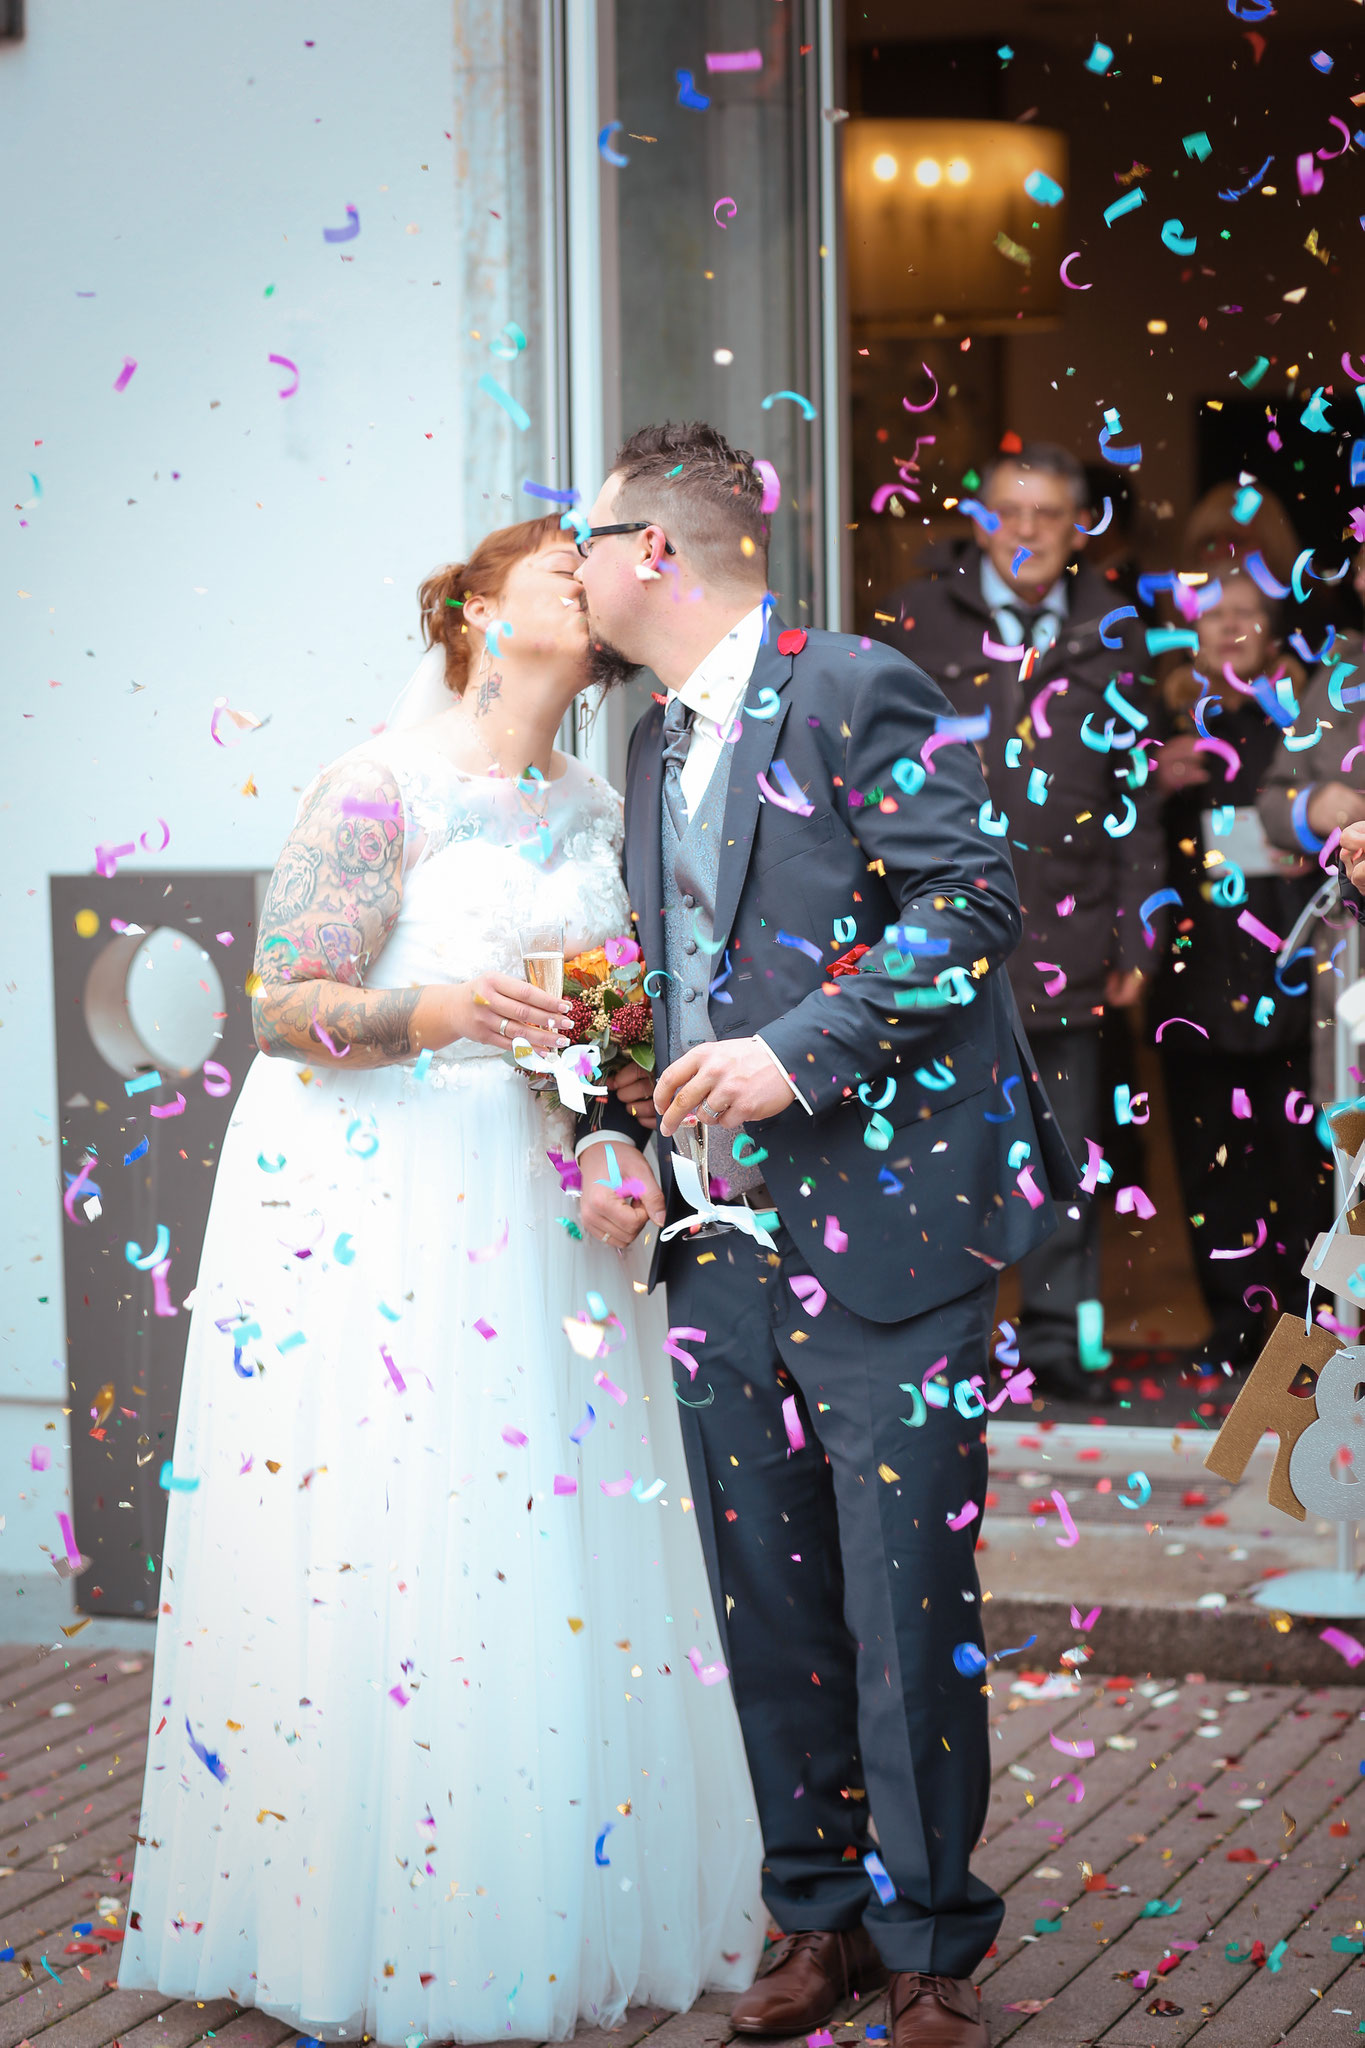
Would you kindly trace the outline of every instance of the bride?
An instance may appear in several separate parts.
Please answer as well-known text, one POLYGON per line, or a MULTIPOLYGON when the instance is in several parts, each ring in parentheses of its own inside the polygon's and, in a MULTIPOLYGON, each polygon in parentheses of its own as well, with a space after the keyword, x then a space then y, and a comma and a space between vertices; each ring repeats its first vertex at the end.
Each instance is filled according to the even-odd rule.
POLYGON ((617 794, 552 744, 590 660, 571 543, 550 518, 502 529, 422 589, 428 655, 413 687, 433 711, 346 754, 307 790, 263 906, 253 988, 259 1049, 224 1144, 196 1292, 171 1473, 149 1754, 120 1984, 258 2006, 314 2037, 402 2044, 568 2038, 578 2021, 609 2028, 633 2001, 686 2009, 702 1989, 747 1987, 762 1944, 759 1831, 690 1504, 661 1311, 643 1295, 637 1262, 581 1236, 554 1156, 573 1153, 569 1113, 545 1108, 508 1055, 517 1039, 543 1057, 567 1042, 560 1000, 521 979, 520 927, 562 918, 569 955, 629 932, 617 794))

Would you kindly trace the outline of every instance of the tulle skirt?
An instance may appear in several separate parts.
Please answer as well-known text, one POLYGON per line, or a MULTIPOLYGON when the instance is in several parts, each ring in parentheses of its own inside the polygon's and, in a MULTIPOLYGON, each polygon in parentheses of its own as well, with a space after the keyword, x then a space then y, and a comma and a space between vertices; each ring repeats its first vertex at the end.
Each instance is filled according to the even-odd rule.
POLYGON ((684 2010, 703 1989, 747 1986, 762 1946, 759 1833, 689 1499, 661 1302, 644 1296, 641 1264, 572 1235, 576 1210, 546 1152, 568 1145, 568 1119, 545 1114, 520 1078, 496 1058, 305 1078, 298 1066, 258 1059, 244 1087, 222 1154, 192 1316, 170 1487, 148 1765, 121 1983, 201 2000, 231 1995, 327 2040, 565 2039, 579 2022, 611 2026, 633 2000, 684 2010), (566 1334, 565 1318, 596 1322, 606 1351, 586 1358, 566 1334))

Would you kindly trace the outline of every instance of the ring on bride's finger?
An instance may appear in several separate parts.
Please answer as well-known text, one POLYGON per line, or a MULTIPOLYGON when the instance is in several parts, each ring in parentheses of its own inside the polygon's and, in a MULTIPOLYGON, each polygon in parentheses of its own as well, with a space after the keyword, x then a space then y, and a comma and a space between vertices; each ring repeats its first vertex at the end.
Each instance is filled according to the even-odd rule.
POLYGON ((505 1038, 507 1034, 507 1027, 508 1021, 505 1017, 500 1020, 499 1029, 499 1034, 505 1038))

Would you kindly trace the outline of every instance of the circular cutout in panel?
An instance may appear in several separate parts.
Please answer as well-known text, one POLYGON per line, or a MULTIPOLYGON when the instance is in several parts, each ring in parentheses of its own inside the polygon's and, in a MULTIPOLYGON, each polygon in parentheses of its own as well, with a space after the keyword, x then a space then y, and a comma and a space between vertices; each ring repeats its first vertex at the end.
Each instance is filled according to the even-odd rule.
POLYGON ((218 969, 199 941, 171 927, 159 927, 147 933, 128 932, 109 941, 92 964, 83 993, 85 1021, 93 1044, 108 1064, 125 1079, 152 1066, 168 1076, 184 1076, 197 1070, 213 1053, 221 1038, 226 999, 218 969))

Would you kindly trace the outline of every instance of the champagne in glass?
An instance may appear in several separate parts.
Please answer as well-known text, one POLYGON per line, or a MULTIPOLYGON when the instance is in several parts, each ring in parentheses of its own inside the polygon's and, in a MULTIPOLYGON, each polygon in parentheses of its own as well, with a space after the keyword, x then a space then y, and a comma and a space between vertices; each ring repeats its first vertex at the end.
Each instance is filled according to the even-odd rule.
POLYGON ((562 921, 547 921, 532 927, 521 927, 519 938, 524 980, 559 1000, 563 993, 564 949, 564 929, 562 921))

